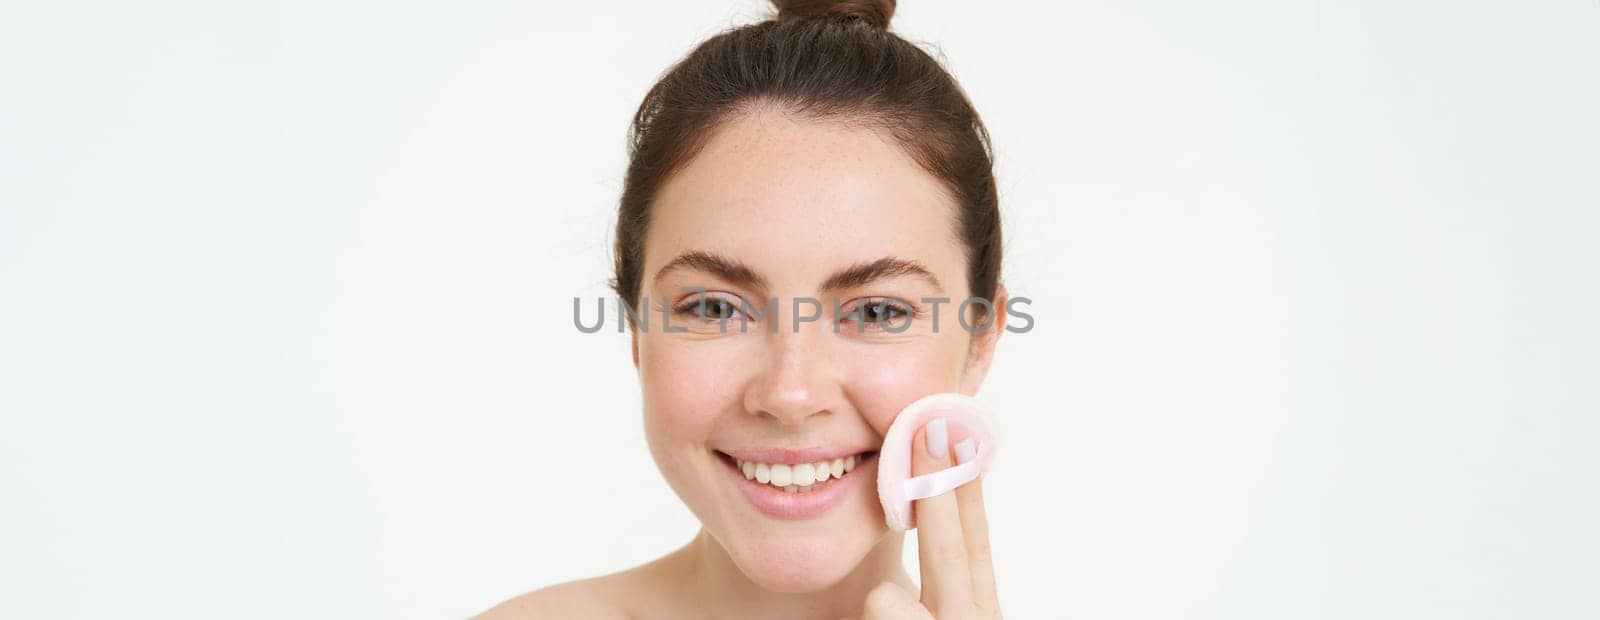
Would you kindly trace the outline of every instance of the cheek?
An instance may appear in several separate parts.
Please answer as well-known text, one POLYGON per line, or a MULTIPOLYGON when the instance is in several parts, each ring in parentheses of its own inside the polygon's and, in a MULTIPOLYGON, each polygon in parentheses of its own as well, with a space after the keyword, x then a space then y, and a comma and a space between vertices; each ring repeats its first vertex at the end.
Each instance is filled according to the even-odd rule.
POLYGON ((886 433, 894 415, 910 403, 931 393, 954 391, 959 388, 962 349, 951 339, 940 338, 894 346, 864 347, 853 358, 856 364, 852 374, 853 397, 858 403, 869 424, 880 434, 886 433))
POLYGON ((640 340, 640 381, 646 426, 652 443, 661 442, 672 444, 701 444, 711 433, 721 414, 738 406, 738 380, 730 373, 740 366, 728 362, 727 356, 711 350, 703 343, 676 341, 666 339, 652 340, 647 336, 640 340))

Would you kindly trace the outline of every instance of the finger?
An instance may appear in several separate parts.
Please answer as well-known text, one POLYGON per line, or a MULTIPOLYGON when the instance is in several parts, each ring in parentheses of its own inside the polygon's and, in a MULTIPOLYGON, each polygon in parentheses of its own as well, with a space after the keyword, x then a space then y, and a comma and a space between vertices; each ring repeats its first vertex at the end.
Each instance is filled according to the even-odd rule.
POLYGON ((915 599, 907 589, 890 582, 884 582, 870 591, 866 599, 862 620, 904 620, 908 619, 927 620, 934 620, 933 615, 915 599))
MULTIPOLYGON (((914 507, 918 536, 922 590, 921 602, 937 616, 955 615, 966 616, 972 605, 967 555, 954 494, 948 492, 915 501, 914 507)), ((953 458, 950 448, 948 424, 944 418, 938 418, 928 424, 914 437, 912 449, 912 476, 921 475, 945 469, 951 465, 953 458)))
MULTIPOLYGON (((968 565, 971 583, 971 595, 979 618, 1000 618, 988 531, 988 527, 982 492, 982 478, 980 477, 955 489, 956 502, 968 559, 968 565)), ((953 448, 957 463, 966 463, 976 458, 975 440, 969 437, 957 443, 953 448)))

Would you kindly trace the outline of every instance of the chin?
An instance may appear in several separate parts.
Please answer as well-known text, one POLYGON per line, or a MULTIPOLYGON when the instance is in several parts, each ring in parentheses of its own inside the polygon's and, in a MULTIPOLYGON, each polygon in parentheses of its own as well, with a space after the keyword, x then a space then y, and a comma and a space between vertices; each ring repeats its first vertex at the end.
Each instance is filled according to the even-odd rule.
POLYGON ((724 542, 731 558, 747 578, 766 590, 787 593, 805 593, 821 591, 838 584, 853 572, 876 543, 883 532, 868 537, 864 531, 846 532, 821 531, 817 532, 752 532, 724 542))

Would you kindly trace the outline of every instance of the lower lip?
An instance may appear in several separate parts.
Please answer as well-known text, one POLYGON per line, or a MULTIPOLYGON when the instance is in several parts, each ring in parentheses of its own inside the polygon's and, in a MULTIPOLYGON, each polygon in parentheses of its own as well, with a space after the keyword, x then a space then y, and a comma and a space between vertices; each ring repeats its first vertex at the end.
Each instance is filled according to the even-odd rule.
POLYGON ((722 461, 728 474, 745 497, 757 510, 769 516, 784 519, 804 519, 820 516, 843 502, 860 477, 872 478, 877 466, 876 453, 871 453, 841 478, 836 479, 810 491, 790 493, 781 488, 746 478, 728 457, 719 454, 718 458, 722 461))

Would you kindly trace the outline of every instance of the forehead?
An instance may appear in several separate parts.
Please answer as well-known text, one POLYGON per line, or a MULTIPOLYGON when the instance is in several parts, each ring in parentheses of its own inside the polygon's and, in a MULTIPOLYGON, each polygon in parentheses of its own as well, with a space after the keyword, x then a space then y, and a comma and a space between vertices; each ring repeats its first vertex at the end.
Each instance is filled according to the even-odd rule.
POLYGON ((647 281, 664 262, 685 251, 714 251, 737 257, 777 282, 804 280, 842 265, 892 256, 921 261, 950 287, 963 284, 964 255, 955 232, 955 205, 942 184, 926 171, 883 131, 843 122, 793 117, 773 108, 761 108, 723 122, 696 157, 669 179, 656 196, 646 245, 645 276, 647 281))

